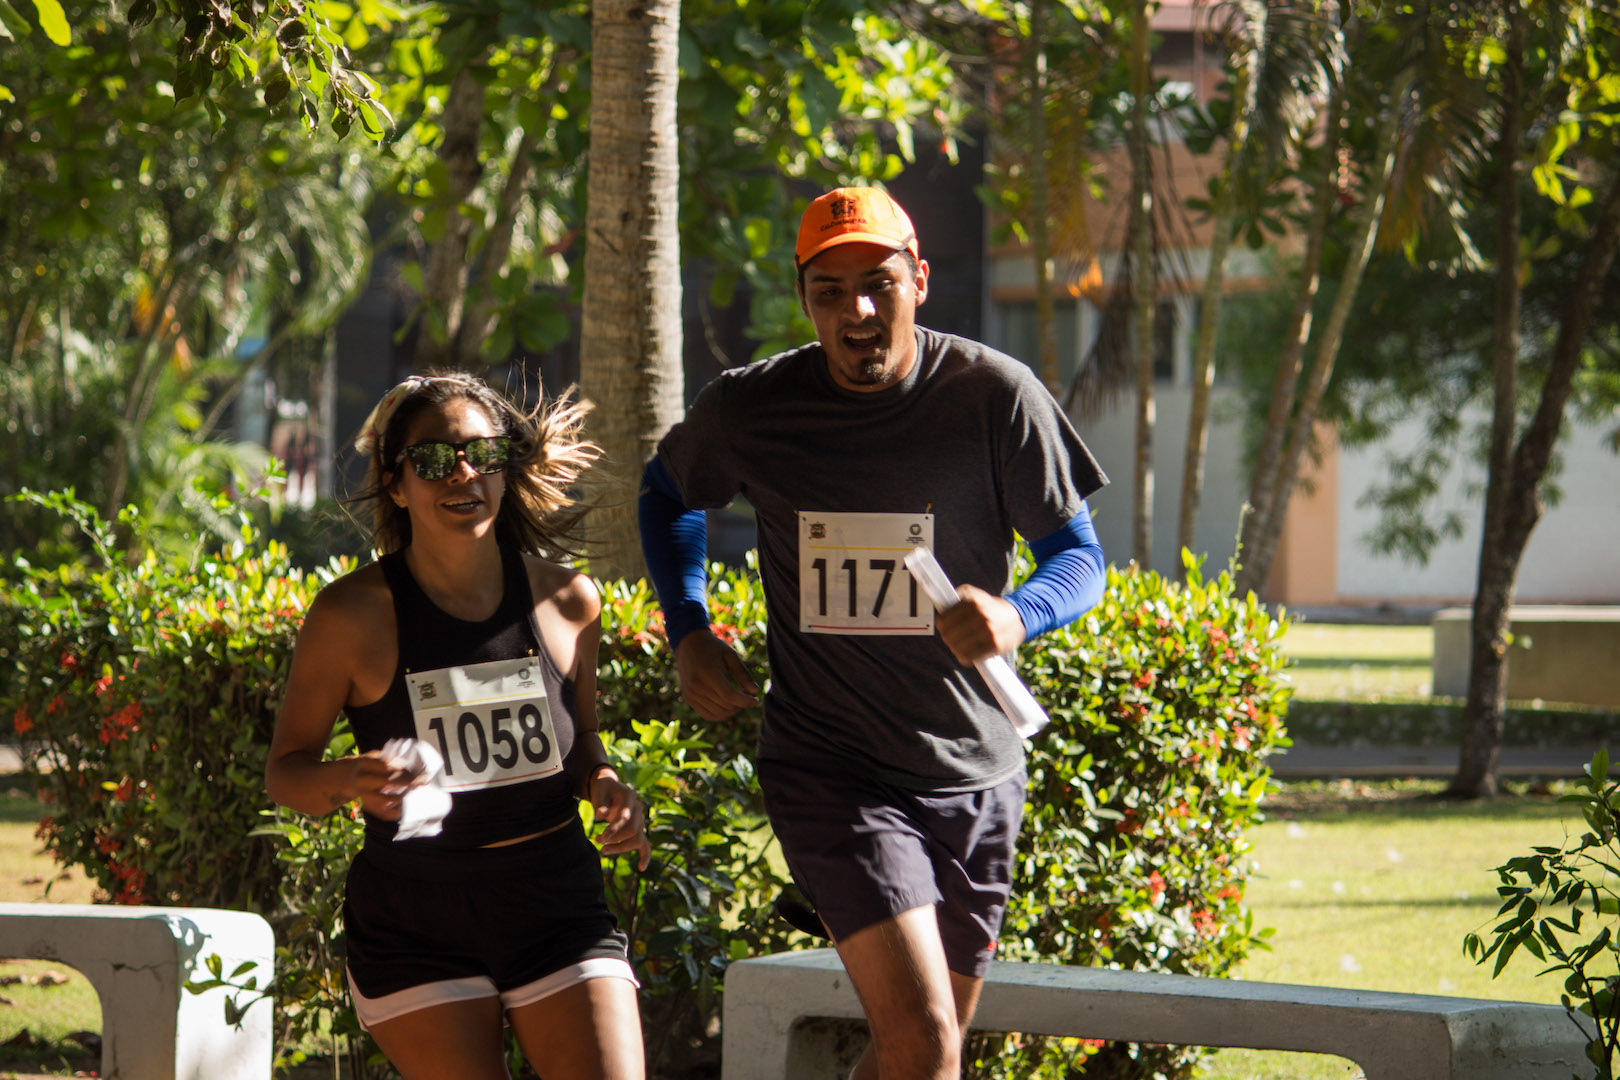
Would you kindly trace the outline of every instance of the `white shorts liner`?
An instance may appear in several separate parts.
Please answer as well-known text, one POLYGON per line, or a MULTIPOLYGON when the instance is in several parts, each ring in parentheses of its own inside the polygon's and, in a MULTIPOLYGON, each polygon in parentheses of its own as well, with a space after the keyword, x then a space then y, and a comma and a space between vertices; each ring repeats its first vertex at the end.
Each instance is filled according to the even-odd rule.
POLYGON ((423 984, 376 998, 368 998, 359 991, 350 976, 348 982, 357 1017, 364 1030, 417 1010, 460 1001, 499 996, 504 1011, 526 1006, 585 981, 597 978, 623 978, 640 987, 630 966, 625 960, 616 958, 590 958, 503 993, 497 991, 493 980, 482 975, 423 984))

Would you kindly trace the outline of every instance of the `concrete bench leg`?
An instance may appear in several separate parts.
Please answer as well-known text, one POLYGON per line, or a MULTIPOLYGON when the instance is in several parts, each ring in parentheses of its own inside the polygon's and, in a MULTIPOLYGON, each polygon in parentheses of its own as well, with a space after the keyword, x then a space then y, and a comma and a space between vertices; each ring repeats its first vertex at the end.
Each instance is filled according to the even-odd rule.
POLYGON ((227 976, 240 962, 253 961, 261 988, 273 976, 274 940, 270 926, 256 914, 209 909, 40 904, 0 904, 0 957, 50 960, 76 969, 87 978, 98 994, 102 1015, 102 1077, 106 1080, 270 1080, 273 1059, 271 1002, 262 1001, 250 1007, 239 1028, 225 1024, 223 1003, 231 991, 221 988, 195 995, 184 991, 185 982, 208 980, 207 956, 218 953, 227 976))

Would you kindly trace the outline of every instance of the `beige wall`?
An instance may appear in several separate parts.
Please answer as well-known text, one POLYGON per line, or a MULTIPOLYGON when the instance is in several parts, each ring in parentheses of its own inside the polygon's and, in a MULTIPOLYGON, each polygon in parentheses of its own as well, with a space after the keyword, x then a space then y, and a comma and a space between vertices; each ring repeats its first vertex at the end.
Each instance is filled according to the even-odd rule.
POLYGON ((1337 573, 1339 484, 1338 445, 1332 429, 1318 425, 1317 437, 1322 456, 1317 463, 1307 458, 1289 504, 1287 516, 1275 552, 1265 591, 1267 600, 1292 606, 1332 605, 1340 602, 1337 573))

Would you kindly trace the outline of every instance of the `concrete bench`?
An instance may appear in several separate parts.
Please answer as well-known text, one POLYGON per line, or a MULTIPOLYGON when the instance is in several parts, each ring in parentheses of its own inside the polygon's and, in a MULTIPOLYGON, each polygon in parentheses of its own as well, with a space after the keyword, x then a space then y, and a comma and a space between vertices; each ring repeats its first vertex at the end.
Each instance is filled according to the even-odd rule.
MULTIPOLYGON (((1516 701, 1535 700, 1586 704, 1609 708, 1620 707, 1620 606, 1514 605, 1510 610, 1510 631, 1515 639, 1508 652, 1507 697, 1516 701)), ((1471 608, 1444 608, 1433 615, 1432 692, 1439 696, 1466 697, 1470 660, 1471 608)))
MULTIPOLYGON (((1174 1045, 1251 1048, 1329 1054, 1351 1059, 1373 1080, 1562 1080, 1591 1072, 1584 1050, 1586 1038, 1560 1006, 1249 982, 1216 978, 998 961, 992 965, 973 1024, 974 1029, 1174 1045)), ((730 965, 724 984, 722 1080, 843 1080, 865 1040, 850 1040, 847 1024, 830 1024, 819 1018, 860 1019, 863 1013, 835 952, 825 948, 744 960, 730 965)))
POLYGON ((253 913, 209 909, 0 902, 0 958, 49 960, 79 970, 97 991, 102 1015, 102 1076, 103 1080, 271 1080, 273 1052, 271 1004, 263 1001, 251 1007, 238 1028, 224 1023, 225 987, 193 995, 184 989, 186 982, 210 979, 205 963, 210 954, 220 955, 226 976, 241 962, 257 961, 253 974, 263 988, 273 974, 274 940, 270 925, 253 913))

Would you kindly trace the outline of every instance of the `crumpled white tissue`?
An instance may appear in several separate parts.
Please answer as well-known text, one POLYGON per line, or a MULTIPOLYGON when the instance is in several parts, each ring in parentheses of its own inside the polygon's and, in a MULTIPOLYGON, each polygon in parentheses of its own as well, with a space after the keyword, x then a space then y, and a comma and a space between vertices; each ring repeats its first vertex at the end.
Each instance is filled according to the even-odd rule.
POLYGON ((437 749, 421 739, 397 738, 386 741, 381 750, 383 758, 406 773, 405 782, 411 785, 403 797, 395 840, 438 835, 453 803, 451 795, 442 785, 444 761, 437 749))

